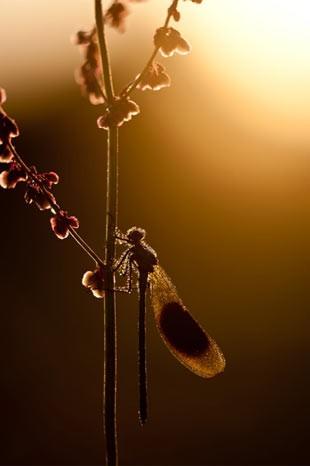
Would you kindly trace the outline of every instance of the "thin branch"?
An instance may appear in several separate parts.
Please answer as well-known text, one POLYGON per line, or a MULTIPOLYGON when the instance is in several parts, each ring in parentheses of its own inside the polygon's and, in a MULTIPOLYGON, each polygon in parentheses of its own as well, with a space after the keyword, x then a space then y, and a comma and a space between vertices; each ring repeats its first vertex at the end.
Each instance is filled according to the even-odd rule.
MULTIPOLYGON (((16 161, 20 164, 27 174, 30 179, 40 187, 41 191, 45 194, 48 201, 50 203, 52 212, 57 213, 63 210, 58 203, 55 202, 51 193, 37 177, 19 154, 16 149, 14 145, 9 141, 8 146, 13 154, 16 161)), ((70 235, 75 242, 92 258, 95 263, 99 265, 104 266, 104 262, 97 254, 77 232, 73 228, 69 226, 69 231, 70 235)))
MULTIPOLYGON (((149 68, 152 64, 160 48, 160 46, 156 46, 153 51, 151 55, 143 69, 141 73, 122 90, 120 94, 123 97, 128 97, 136 88, 143 78, 145 74, 148 70, 149 68)), ((169 24, 170 20, 173 15, 173 11, 177 9, 178 4, 179 0, 173 0, 171 5, 168 9, 166 18, 163 27, 166 28, 170 25, 169 24)))

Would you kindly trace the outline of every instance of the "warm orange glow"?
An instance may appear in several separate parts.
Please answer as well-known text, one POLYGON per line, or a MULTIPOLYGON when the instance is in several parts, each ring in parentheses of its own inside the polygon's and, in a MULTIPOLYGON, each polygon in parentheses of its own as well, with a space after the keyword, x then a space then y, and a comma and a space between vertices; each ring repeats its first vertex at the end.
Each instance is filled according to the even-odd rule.
POLYGON ((310 73, 310 4, 308 0, 255 0, 209 0, 203 15, 197 14, 192 9, 192 21, 186 20, 188 34, 195 35, 195 49, 200 46, 200 56, 195 52, 195 57, 201 57, 203 53, 203 70, 201 76, 206 81, 214 80, 226 105, 233 104, 234 114, 253 127, 261 126, 266 132, 286 132, 285 137, 309 138, 308 126, 310 115, 310 91, 309 87, 310 73))
MULTIPOLYGON (((218 106, 222 106, 227 114, 233 115, 235 121, 250 128, 273 136, 309 142, 308 124, 310 116, 310 4, 308 0, 209 0, 199 7, 191 2, 182 3, 183 18, 178 27, 193 45, 192 59, 196 64, 195 85, 207 86, 214 95, 218 106)), ((80 28, 89 27, 93 21, 92 12, 88 2, 82 0, 58 2, 31 0, 26 3, 18 0, 4 1, 0 12, 4 19, 0 33, 1 43, 6 45, 0 49, 0 58, 5 67, 1 69, 2 79, 27 81, 36 77, 38 87, 61 84, 64 78, 70 79, 72 68, 79 60, 69 41, 70 34, 80 28)), ((131 9, 135 12, 130 17, 126 36, 112 33, 114 60, 124 60, 124 46, 128 57, 139 46, 140 58, 136 57, 137 68, 149 52, 151 47, 152 32, 164 18, 165 2, 151 1, 139 4, 132 4, 131 9)), ((204 98, 204 92, 199 98, 204 98)))

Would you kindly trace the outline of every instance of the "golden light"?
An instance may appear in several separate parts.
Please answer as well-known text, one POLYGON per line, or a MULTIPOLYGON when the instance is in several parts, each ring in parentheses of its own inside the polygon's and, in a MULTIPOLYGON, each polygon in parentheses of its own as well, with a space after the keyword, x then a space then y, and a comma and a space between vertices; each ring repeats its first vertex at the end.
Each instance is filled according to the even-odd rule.
MULTIPOLYGON (((309 125, 310 113, 310 0, 205 0, 200 6, 190 1, 180 3, 182 18, 176 26, 193 45, 193 51, 189 59, 184 60, 183 74, 192 73, 189 83, 196 92, 199 86, 203 89, 198 94, 199 105, 204 102, 210 106, 210 92, 218 109, 229 118, 251 131, 259 131, 277 138, 285 138, 300 143, 308 143, 310 139, 309 125)), ((20 89, 25 89, 25 82, 35 82, 38 90, 52 88, 72 79, 72 71, 80 59, 70 43, 69 38, 74 31, 90 26, 93 21, 93 10, 85 0, 65 1, 31 0, 24 2, 17 0, 4 0, 1 7, 3 22, 0 33, 1 44, 5 44, 0 51, 2 85, 15 82, 20 89)), ((139 53, 131 62, 140 65, 151 49, 153 31, 163 20, 169 1, 150 0, 145 2, 131 4, 132 14, 129 19, 126 35, 110 33, 113 50, 113 60, 123 62, 125 53, 126 57, 139 49, 139 53)), ((167 68, 173 67, 174 60, 166 60, 167 68)))
POLYGON ((195 49, 200 48, 200 55, 194 52, 202 67, 201 82, 214 87, 217 99, 222 100, 222 104, 229 108, 245 123, 255 126, 260 125, 265 131, 286 132, 295 137, 309 140, 310 96, 310 1, 304 0, 208 0, 203 11, 198 13, 193 9, 189 12, 192 16, 191 21, 187 18, 186 22, 188 33, 195 37, 195 49))

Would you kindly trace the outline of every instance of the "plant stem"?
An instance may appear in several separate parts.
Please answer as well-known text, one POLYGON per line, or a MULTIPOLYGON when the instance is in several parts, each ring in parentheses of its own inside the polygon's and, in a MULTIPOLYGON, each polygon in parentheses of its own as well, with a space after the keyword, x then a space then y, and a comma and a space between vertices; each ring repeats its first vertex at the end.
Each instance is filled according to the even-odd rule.
POLYGON ((108 100, 110 102, 112 101, 114 96, 112 74, 110 64, 108 49, 106 42, 105 36, 104 21, 101 0, 95 0, 95 7, 96 25, 98 38, 101 57, 102 66, 105 88, 108 100))
POLYGON ((118 127, 109 128, 108 141, 107 180, 106 233, 106 252, 105 257, 107 268, 107 289, 104 302, 105 359, 104 376, 104 405, 105 425, 106 447, 106 458, 107 466, 113 466, 117 465, 117 435, 116 412, 117 368, 117 350, 116 327, 116 295, 114 291, 115 287, 115 281, 113 268, 115 256, 115 230, 117 219, 117 193, 118 163, 117 159, 118 149, 118 127))
MULTIPOLYGON (((107 466, 116 466, 118 462, 117 441, 116 409, 117 371, 117 350, 116 327, 116 295, 114 291, 115 285, 115 279, 113 267, 115 258, 115 230, 117 226, 118 196, 118 127, 109 127, 108 134, 107 163, 107 183, 106 206, 106 233, 105 237, 106 245, 105 257, 107 269, 107 289, 104 302, 104 349, 105 353, 104 358, 104 417, 106 448, 106 460, 107 466)), ((108 51, 105 35, 103 14, 101 0, 95 0, 95 7, 96 23, 102 66, 103 76, 108 103, 112 103, 114 98, 113 83, 108 51)))

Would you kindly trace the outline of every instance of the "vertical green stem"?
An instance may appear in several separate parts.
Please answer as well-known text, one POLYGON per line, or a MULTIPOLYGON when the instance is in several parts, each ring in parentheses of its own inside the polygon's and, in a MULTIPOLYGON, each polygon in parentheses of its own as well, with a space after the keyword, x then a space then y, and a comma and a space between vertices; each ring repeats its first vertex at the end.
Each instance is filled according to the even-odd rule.
MULTIPOLYGON (((115 229, 117 225, 118 197, 118 127, 110 127, 108 133, 107 166, 106 222, 106 253, 105 257, 107 268, 107 289, 104 302, 104 348, 105 352, 104 361, 104 417, 106 448, 106 462, 107 466, 114 466, 118 465, 117 440, 116 405, 117 377, 117 350, 116 327, 116 296, 114 291, 115 285, 115 279, 113 270, 113 266, 115 257, 115 229)), ((106 92, 109 104, 113 101, 114 96, 112 76, 107 45, 105 37, 103 14, 101 0, 95 0, 95 11, 97 32, 101 56, 103 74, 106 92)))

